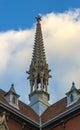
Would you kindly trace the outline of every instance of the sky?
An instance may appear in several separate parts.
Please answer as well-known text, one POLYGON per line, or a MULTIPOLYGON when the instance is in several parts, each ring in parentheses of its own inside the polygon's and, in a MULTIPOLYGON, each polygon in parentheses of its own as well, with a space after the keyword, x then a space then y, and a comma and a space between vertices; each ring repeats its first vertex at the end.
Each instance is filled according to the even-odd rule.
POLYGON ((51 71, 52 78, 49 81, 48 92, 49 90, 50 96, 50 102, 51 104, 59 100, 65 96, 65 93, 69 91, 72 85, 73 80, 75 82, 76 88, 80 88, 80 34, 80 0, 47 0, 38 0, 40 1, 34 0, 0 0, 0 89, 2 89, 8 92, 10 88, 12 83, 14 83, 14 86, 17 93, 20 94, 20 100, 21 100, 27 104, 29 103, 29 99, 28 96, 30 92, 30 85, 28 80, 27 79, 28 75, 26 73, 27 70, 29 70, 29 66, 31 62, 33 46, 34 44, 36 25, 36 21, 35 17, 39 14, 43 17, 41 23, 43 36, 46 55, 47 62, 51 71))

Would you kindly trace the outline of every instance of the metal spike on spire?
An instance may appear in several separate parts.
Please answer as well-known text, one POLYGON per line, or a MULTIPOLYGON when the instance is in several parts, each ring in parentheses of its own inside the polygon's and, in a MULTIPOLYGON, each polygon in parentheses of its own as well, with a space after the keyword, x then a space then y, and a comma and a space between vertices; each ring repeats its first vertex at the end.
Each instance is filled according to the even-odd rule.
POLYGON ((37 16, 39 17, 36 17, 37 21, 36 33, 35 34, 35 39, 33 51, 32 59, 29 71, 27 72, 29 75, 28 79, 30 80, 31 92, 38 90, 41 91, 39 90, 43 91, 42 90, 46 92, 47 92, 48 80, 51 76, 49 74, 50 70, 48 68, 48 64, 46 63, 45 48, 44 50, 43 38, 42 34, 41 25, 40 20, 41 22, 41 16, 37 16))

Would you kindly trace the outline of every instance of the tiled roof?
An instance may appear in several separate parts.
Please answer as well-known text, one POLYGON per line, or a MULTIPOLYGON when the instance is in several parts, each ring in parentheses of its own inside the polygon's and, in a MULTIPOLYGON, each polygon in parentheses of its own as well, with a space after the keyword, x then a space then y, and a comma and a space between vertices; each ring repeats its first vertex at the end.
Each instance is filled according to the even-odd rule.
POLYGON ((62 99, 57 102, 49 107, 48 108, 42 115, 41 117, 42 123, 42 124, 51 120, 52 119, 53 119, 58 116, 58 115, 63 113, 77 105, 80 104, 80 99, 76 102, 73 104, 69 106, 67 106, 67 97, 66 97, 62 99))
MULTIPOLYGON (((53 119, 60 114, 61 114, 72 108, 78 104, 80 104, 80 100, 79 100, 75 103, 74 104, 67 107, 67 98, 66 97, 60 100, 54 104, 48 107, 45 112, 41 115, 41 120, 42 124, 47 122, 53 119)), ((9 104, 4 97, 5 92, 4 91, 0 89, 0 102, 2 102, 7 105, 12 109, 17 110, 15 111, 19 112, 25 116, 27 117, 25 118, 32 119, 30 120, 39 124, 39 117, 36 113, 30 106, 25 104, 19 100, 19 109, 17 109, 9 104)))
POLYGON ((39 117, 36 113, 34 110, 33 112, 33 110, 30 106, 25 104, 19 100, 19 109, 16 108, 9 104, 5 98, 4 97, 4 96, 6 92, 0 89, 0 102, 4 103, 6 105, 15 111, 15 110, 20 113, 24 115, 25 116, 27 117, 25 118, 31 119, 31 121, 38 123, 39 123, 39 117))
POLYGON ((42 119, 42 123, 44 123, 50 120, 55 117, 59 114, 65 111, 66 107, 66 103, 67 103, 66 97, 61 100, 57 102, 49 107, 48 108, 42 115, 41 117, 42 119))

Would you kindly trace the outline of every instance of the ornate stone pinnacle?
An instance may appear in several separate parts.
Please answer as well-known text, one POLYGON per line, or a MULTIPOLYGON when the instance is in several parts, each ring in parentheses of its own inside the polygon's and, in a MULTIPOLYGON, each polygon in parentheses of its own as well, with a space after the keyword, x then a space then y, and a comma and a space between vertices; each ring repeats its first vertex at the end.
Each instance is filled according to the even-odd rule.
POLYGON ((36 91, 43 91, 47 92, 48 83, 48 79, 52 76, 48 74, 50 73, 48 72, 52 71, 48 69, 48 64, 46 62, 45 50, 44 49, 43 39, 41 27, 40 20, 41 22, 41 17, 39 16, 37 17, 37 21, 38 23, 37 24, 35 38, 33 53, 32 58, 31 64, 28 72, 27 72, 29 75, 28 79, 30 80, 31 92, 36 91))

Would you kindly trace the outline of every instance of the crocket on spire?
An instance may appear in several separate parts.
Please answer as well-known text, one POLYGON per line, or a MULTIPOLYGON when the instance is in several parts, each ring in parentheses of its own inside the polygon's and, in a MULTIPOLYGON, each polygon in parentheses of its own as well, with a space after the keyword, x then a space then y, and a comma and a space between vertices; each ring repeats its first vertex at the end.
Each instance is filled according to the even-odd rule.
POLYGON ((47 92, 48 80, 51 76, 50 74, 49 76, 49 72, 52 70, 48 69, 48 64, 46 62, 45 50, 44 48, 43 39, 41 27, 41 22, 40 24, 41 20, 41 16, 39 16, 35 19, 37 19, 36 31, 35 35, 35 39, 33 51, 31 64, 28 72, 27 72, 29 75, 28 79, 30 80, 31 92, 36 91, 43 91, 47 92))

